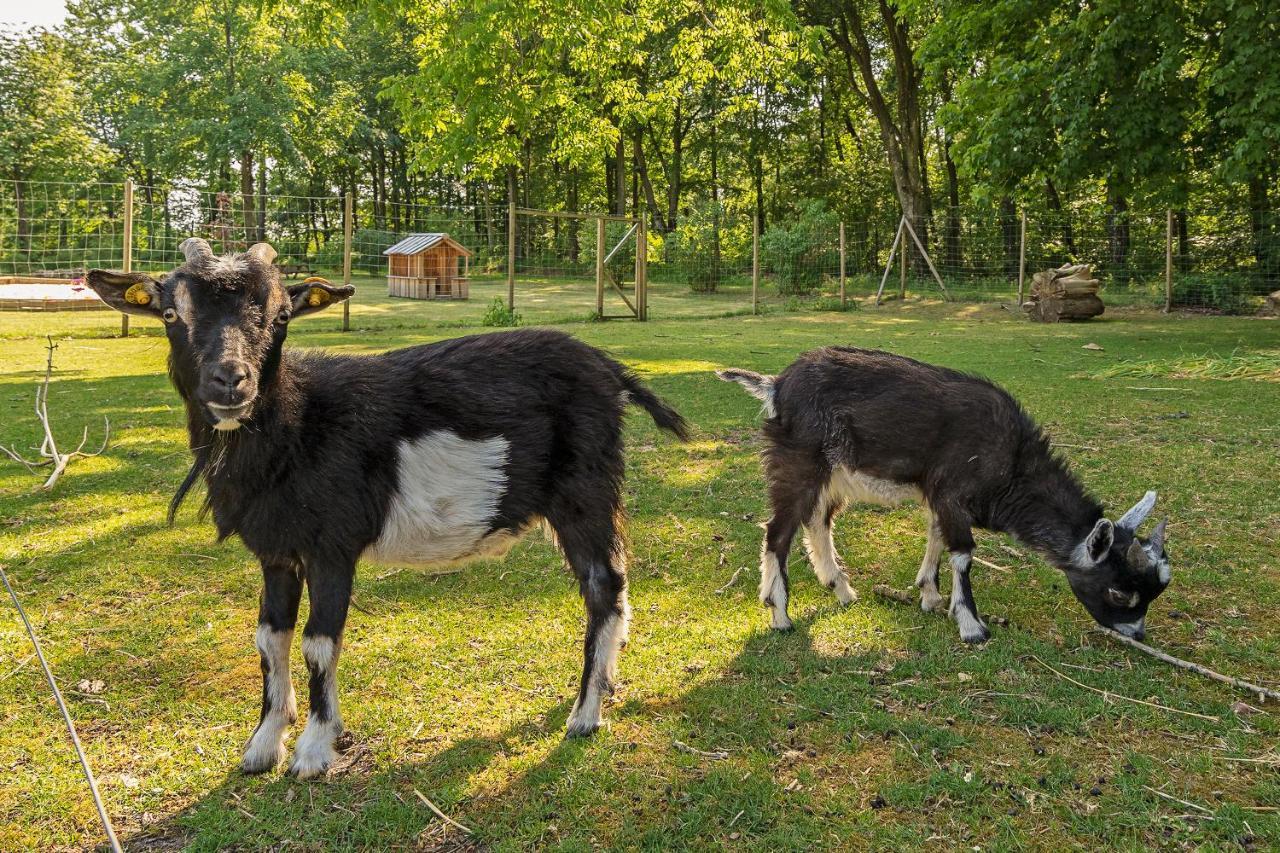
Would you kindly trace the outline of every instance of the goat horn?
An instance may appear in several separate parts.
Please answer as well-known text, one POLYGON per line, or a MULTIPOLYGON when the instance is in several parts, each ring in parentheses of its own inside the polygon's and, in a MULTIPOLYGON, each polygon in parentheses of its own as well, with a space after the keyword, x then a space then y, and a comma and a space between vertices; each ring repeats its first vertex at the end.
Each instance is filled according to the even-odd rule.
POLYGON ((1157 498, 1157 491, 1147 491, 1143 498, 1139 501, 1116 522, 1116 526, 1131 531, 1136 531, 1155 506, 1157 498))
POLYGON ((1152 553, 1158 557, 1163 551, 1168 518, 1164 518, 1159 523, 1154 530, 1149 541, 1149 545, 1152 553))
POLYGON ((183 254, 187 262, 191 262, 200 259, 213 257, 213 253, 211 248, 207 242, 202 238, 192 237, 185 240, 180 244, 179 249, 183 254))
POLYGON ((1134 569, 1140 571, 1147 569, 1150 561, 1148 554, 1139 541, 1135 538, 1129 547, 1126 554, 1126 562, 1134 569))
POLYGON ((246 255, 257 260, 265 265, 269 265, 274 261, 278 254, 274 248, 269 244, 265 242, 259 242, 254 244, 246 251, 246 255))

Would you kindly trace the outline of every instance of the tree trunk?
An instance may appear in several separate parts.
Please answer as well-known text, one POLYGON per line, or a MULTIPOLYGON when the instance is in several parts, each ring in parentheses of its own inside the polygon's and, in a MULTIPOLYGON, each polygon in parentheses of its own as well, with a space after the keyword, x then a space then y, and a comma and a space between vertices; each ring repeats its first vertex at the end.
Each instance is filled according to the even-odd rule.
POLYGON ((682 102, 677 99, 673 124, 672 137, 672 151, 671 168, 668 177, 667 200, 667 217, 668 227, 673 229, 677 226, 679 214, 679 203, 682 186, 682 165, 684 130, 682 123, 682 102))
POLYGON ((1273 225, 1266 179, 1260 175, 1250 176, 1248 184, 1248 197, 1250 213, 1250 226, 1252 234, 1252 244, 1256 265, 1256 275, 1265 281, 1274 278, 1275 268, 1275 260, 1272 256, 1272 233, 1273 225))
POLYGON ((23 182, 18 179, 14 179, 16 215, 16 248, 21 252, 28 252, 30 248, 30 224, 28 218, 27 200, 23 190, 23 182))
POLYGON ((1130 242, 1130 227, 1127 200, 1111 181, 1108 181, 1107 192, 1109 208, 1107 215, 1107 226, 1109 246, 1109 258, 1111 269, 1108 271, 1114 281, 1127 284, 1131 277, 1128 265, 1130 242))
POLYGON ((1175 224, 1177 236, 1177 255, 1175 260, 1179 272, 1190 272, 1192 267, 1189 243, 1188 218, 1186 207, 1178 209, 1175 214, 1175 224))
POLYGON ((267 216, 267 174, 266 157, 259 159, 258 168, 258 189, 257 242, 265 242, 267 238, 266 224, 267 216))
MULTIPOLYGON (((923 142, 924 128, 920 100, 920 73, 915 63, 906 21, 887 0, 879 0, 877 7, 883 30, 874 40, 878 47, 887 44, 891 56, 885 57, 874 51, 858 0, 837 0, 833 8, 817 2, 808 2, 803 12, 809 23, 825 28, 841 54, 847 79, 857 97, 876 119, 902 213, 912 225, 922 244, 927 246, 930 209, 923 142), (877 78, 877 68, 892 68, 892 106, 877 78)), ((917 269, 925 268, 913 241, 908 241, 910 253, 918 260, 917 269)))
POLYGON ((241 183, 243 236, 241 242, 246 243, 251 240, 255 230, 254 175, 253 167, 254 163, 253 152, 246 148, 241 154, 240 183, 241 183))
MULTIPOLYGON (((568 226, 568 253, 570 261, 575 264, 579 263, 580 251, 580 243, 579 234, 581 222, 576 219, 570 219, 568 226)), ((577 166, 572 166, 569 172, 567 205, 570 212, 575 213, 579 212, 578 185, 579 178, 577 166)))
POLYGON ((614 190, 615 214, 621 216, 626 214, 626 158, 624 137, 620 127, 615 149, 615 168, 614 172, 615 182, 614 190))
POLYGON ((1006 276, 1016 280, 1019 266, 1020 232, 1020 222, 1014 200, 1011 196, 1005 195, 1000 199, 1000 228, 1002 236, 1003 256, 1003 268, 1006 276))
POLYGON ((665 235, 669 229, 668 223, 658 205, 649 174, 646 160, 644 155, 641 130, 637 129, 633 139, 633 148, 636 174, 643 189, 647 205, 658 230, 665 235))
POLYGON ((1064 247, 1068 255, 1068 260, 1074 261, 1078 260, 1078 255, 1074 240, 1074 236, 1069 214, 1063 207, 1056 187, 1051 179, 1046 178, 1045 185, 1047 199, 1050 209, 1058 213, 1061 219, 1061 228, 1064 247))

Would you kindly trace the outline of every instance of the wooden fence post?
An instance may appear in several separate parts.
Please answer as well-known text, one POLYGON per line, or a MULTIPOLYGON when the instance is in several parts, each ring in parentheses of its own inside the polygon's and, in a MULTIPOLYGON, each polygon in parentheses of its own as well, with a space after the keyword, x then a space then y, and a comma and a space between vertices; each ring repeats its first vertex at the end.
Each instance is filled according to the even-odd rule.
MULTIPOLYGON (((124 184, 123 225, 122 271, 127 273, 132 271, 133 227, 133 209, 134 189, 132 179, 126 178, 124 184)), ((121 312, 121 336, 126 338, 129 334, 129 315, 121 312)))
POLYGON ((606 223, 603 218, 596 218, 596 247, 595 270, 596 300, 596 313, 598 318, 603 319, 604 315, 604 294, 606 223))
POLYGON ((1026 249, 1026 235, 1027 219, 1025 209, 1021 212, 1020 231, 1020 246, 1018 280, 1018 291, 1017 302, 1020 307, 1022 303, 1024 295, 1024 288, 1026 249))
POLYGON ((839 284, 840 304, 842 311, 846 306, 846 238, 845 225, 842 221, 839 225, 839 261, 840 265, 839 274, 839 284))
POLYGON ((753 215, 753 236, 752 259, 752 305, 753 315, 759 315, 758 293, 759 291, 760 273, 759 243, 760 239, 760 224, 758 215, 753 215))
POLYGON ((516 208, 515 199, 510 199, 508 207, 508 238, 507 265, 508 311, 514 311, 515 280, 516 246, 516 208))
POLYGON ((637 222, 635 237, 636 241, 635 264, 635 283, 636 319, 642 321, 647 319, 647 313, 645 287, 647 244, 647 239, 644 219, 642 215, 637 222))
MULTIPOLYGON (((344 233, 343 262, 343 285, 350 285, 352 274, 353 209, 353 198, 351 193, 344 193, 343 229, 344 233)), ((343 321, 342 330, 345 332, 349 331, 350 299, 343 301, 343 321)))
POLYGON ((1174 213, 1172 209, 1167 209, 1166 243, 1165 295, 1163 313, 1169 313, 1172 307, 1173 295, 1173 250, 1174 228, 1174 213))

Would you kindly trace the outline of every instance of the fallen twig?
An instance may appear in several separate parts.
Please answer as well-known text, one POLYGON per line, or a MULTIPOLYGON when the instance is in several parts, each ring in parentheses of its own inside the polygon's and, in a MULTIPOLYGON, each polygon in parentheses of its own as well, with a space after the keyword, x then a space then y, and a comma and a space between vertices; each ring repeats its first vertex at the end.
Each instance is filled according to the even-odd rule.
POLYGON ((1176 667, 1188 670, 1212 679, 1252 693, 1263 703, 1268 698, 1280 701, 1280 691, 1265 687, 1230 676, 1226 676, 1201 665, 1175 657, 1115 631, 1101 626, 1095 626, 1096 631, 1124 644, 1176 667))
POLYGON ((1213 811, 1203 806, 1181 799, 1160 791, 1149 786, 1143 784, 1144 789, 1161 797, 1189 808, 1191 808, 1206 814, 1213 814, 1213 811))
POLYGON ((444 813, 429 799, 416 788, 414 787, 413 792, 417 798, 423 802, 428 808, 442 820, 469 835, 474 834, 472 830, 453 819, 444 813))
POLYGON ((673 746, 679 751, 713 760, 724 760, 729 757, 729 753, 723 750, 705 751, 692 747, 678 740, 673 740, 673 746))
POLYGON ((902 604, 913 605, 917 604, 914 593, 910 589, 906 590, 899 590, 883 584, 878 584, 872 587, 873 594, 902 604))
POLYGON ((991 569, 1006 572, 1010 571, 1010 569, 996 564, 975 556, 970 557, 973 562, 977 563, 991 569))
POLYGON ((715 594, 719 595, 735 584, 741 572, 745 570, 746 566, 740 567, 734 571, 728 582, 721 587, 715 590, 715 594))
POLYGON ((1099 694, 1107 698, 1114 698, 1166 711, 1182 714, 1201 719, 1218 722, 1220 718, 1216 716, 1212 716, 1170 707, 1097 688, 1074 679, 1049 665, 1035 655, 1031 655, 1032 659, 1051 672, 1063 679, 1075 685, 1099 694))

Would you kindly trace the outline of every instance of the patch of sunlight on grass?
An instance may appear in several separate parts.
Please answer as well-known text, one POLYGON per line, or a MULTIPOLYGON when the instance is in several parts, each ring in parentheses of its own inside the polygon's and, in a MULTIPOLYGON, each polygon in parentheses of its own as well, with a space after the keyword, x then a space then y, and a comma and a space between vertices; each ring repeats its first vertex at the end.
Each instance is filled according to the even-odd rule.
POLYGON ((909 632, 920 629, 920 625, 912 625, 886 608, 871 605, 861 600, 836 612, 821 611, 809 628, 814 654, 821 658, 845 658, 851 654, 872 651, 900 650, 906 648, 909 632))
POLYGON ((698 373, 712 373, 716 370, 725 366, 714 362, 686 359, 628 359, 629 364, 639 373, 646 377, 698 373))
POLYGON ((654 472, 654 477, 668 486, 688 488, 704 485, 716 481, 726 466, 726 461, 721 459, 707 459, 687 459, 676 465, 663 466, 654 472))

